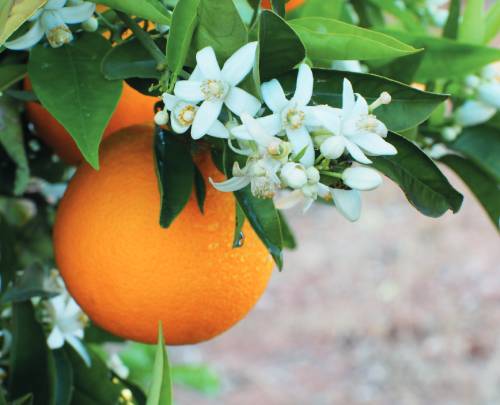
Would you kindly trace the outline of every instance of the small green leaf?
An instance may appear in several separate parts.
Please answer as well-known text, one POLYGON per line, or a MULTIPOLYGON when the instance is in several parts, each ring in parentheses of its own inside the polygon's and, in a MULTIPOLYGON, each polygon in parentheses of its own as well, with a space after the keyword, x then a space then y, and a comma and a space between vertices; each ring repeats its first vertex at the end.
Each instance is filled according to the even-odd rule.
POLYGON ((319 17, 309 17, 289 21, 289 23, 299 36, 304 44, 307 52, 307 57, 311 59, 315 65, 330 67, 333 60, 366 60, 388 58, 397 58, 418 52, 420 51, 396 39, 384 34, 355 26, 337 20, 319 17))
POLYGON ((185 143, 186 137, 182 135, 178 135, 160 128, 157 128, 155 135, 155 155, 157 175, 158 175, 161 200, 160 225, 168 228, 187 203, 192 193, 195 169, 189 149, 189 145, 185 143))
POLYGON ((172 405, 172 385, 169 361, 164 342, 162 326, 160 321, 157 347, 153 369, 153 380, 149 391, 146 405, 172 405))
POLYGON ((459 27, 458 36, 459 41, 472 44, 482 44, 485 36, 485 28, 483 12, 484 8, 484 0, 468 0, 465 4, 465 6, 462 20, 459 27))
POLYGON ((495 38, 500 31, 500 2, 494 2, 491 6, 487 14, 485 21, 485 25, 484 44, 488 43, 495 38))
POLYGON ((27 66, 24 64, 7 64, 9 65, 0 66, 0 92, 5 90, 25 77, 27 69, 27 66))
POLYGON ((438 217, 442 215, 449 209, 456 213, 460 208, 464 197, 454 189, 439 169, 430 158, 413 143, 398 135, 389 132, 387 139, 398 151, 397 155, 391 156, 372 156, 373 167, 381 172, 398 184, 411 204, 423 214, 432 217, 438 217))
POLYGON ((51 385, 51 400, 49 405, 70 405, 74 388, 73 385, 73 369, 65 350, 61 348, 50 352, 49 368, 51 369, 51 374, 52 378, 51 385))
POLYGON ((294 250, 297 246, 297 244, 294 236, 292 231, 289 226, 285 216, 282 212, 278 211, 279 215, 281 228, 283 237, 283 247, 289 249, 294 250))
POLYGON ((260 79, 263 81, 269 80, 292 69, 305 58, 305 49, 299 37, 288 23, 272 11, 264 10, 261 14, 260 18, 259 33, 259 65, 260 79))
POLYGON ((167 45, 167 63, 174 76, 178 75, 185 63, 193 36, 193 34, 198 22, 198 8, 200 4, 200 0, 180 0, 175 7, 167 45))
POLYGON ((235 221, 235 228, 233 240, 233 248, 237 248, 243 246, 244 240, 244 235, 242 231, 245 219, 245 214, 238 202, 236 202, 236 207, 235 214, 236 218, 235 221))
POLYGON ((89 0, 95 3, 105 5, 113 9, 141 18, 146 19, 159 24, 170 25, 172 18, 171 14, 162 3, 160 0, 89 0))
POLYGON ((39 45, 32 49, 28 66, 29 75, 35 92, 43 106, 66 128, 73 138, 86 160, 95 168, 99 167, 98 151, 102 135, 120 97, 122 85, 120 81, 110 81, 105 79, 100 69, 100 63, 112 45, 101 36, 94 33, 85 33, 75 42, 56 49, 39 45))
POLYGON ((201 213, 203 214, 204 212, 204 204, 206 196, 206 187, 205 180, 201 172, 197 166, 195 164, 194 169, 194 183, 197 203, 201 213))
POLYGON ((497 181, 491 177, 473 162, 456 155, 446 155, 439 160, 444 163, 457 173, 474 194, 488 214, 495 227, 498 229, 500 226, 500 192, 497 181))
POLYGON ((445 26, 443 30, 443 36, 447 38, 454 39, 458 38, 458 32, 460 20, 460 16, 461 2, 460 0, 451 0, 449 10, 449 14, 445 26))
POLYGON ((132 38, 113 47, 109 50, 102 60, 101 69, 106 79, 111 80, 135 78, 150 78, 159 79, 161 75, 157 68, 157 64, 150 54, 136 38, 132 38))

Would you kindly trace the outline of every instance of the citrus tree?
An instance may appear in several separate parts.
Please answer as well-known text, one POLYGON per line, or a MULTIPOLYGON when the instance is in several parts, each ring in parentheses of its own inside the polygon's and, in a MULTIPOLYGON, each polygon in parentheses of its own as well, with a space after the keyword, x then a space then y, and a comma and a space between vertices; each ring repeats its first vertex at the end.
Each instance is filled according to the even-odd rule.
POLYGON ((0 404, 169 404, 172 400, 172 380, 206 391, 216 388, 217 380, 206 367, 169 366, 164 344, 194 344, 217 336, 245 317, 264 291, 274 266, 283 269, 283 250, 297 247, 282 210, 299 204, 305 212, 322 203, 352 222, 361 216, 361 193, 377 189, 384 175, 399 186, 410 204, 424 215, 435 217, 459 210, 463 199, 436 164, 442 162, 458 174, 475 195, 496 227, 499 223, 500 85, 500 50, 488 46, 500 28, 500 2, 486 10, 482 0, 470 0, 462 10, 461 2, 381 0, 290 1, 226 0, 5 0, 0 9, 0 166, 1 374, 0 404), (150 347, 125 340, 158 345, 150 347))

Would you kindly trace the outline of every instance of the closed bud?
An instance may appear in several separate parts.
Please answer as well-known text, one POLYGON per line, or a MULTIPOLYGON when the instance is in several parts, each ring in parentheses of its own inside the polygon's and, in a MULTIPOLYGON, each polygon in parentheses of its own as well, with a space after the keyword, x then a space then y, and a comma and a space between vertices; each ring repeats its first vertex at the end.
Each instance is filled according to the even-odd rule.
POLYGON ((83 30, 87 31, 88 32, 94 32, 98 29, 99 25, 97 18, 93 17, 91 17, 85 21, 81 24, 83 30))
POLYGON ((284 165, 281 170, 281 177, 284 182, 290 187, 294 189, 299 189, 306 185, 308 180, 307 176, 306 171, 303 165, 298 163, 290 162, 284 165))
POLYGON ((376 188, 382 183, 382 179, 380 175, 373 169, 365 167, 352 167, 345 170, 342 174, 342 179, 344 183, 349 187, 353 189, 365 191, 371 190, 376 188))
POLYGON ((308 169, 307 167, 306 173, 309 185, 310 184, 317 184, 320 180, 320 174, 318 170, 314 167, 309 167, 308 169))
POLYGON ((154 117, 154 122, 159 126, 163 126, 167 124, 169 120, 169 115, 165 110, 161 110, 156 113, 154 117))
POLYGON ((320 151, 323 156, 329 159, 336 159, 340 157, 343 153, 345 148, 345 144, 344 139, 340 136, 332 136, 323 142, 320 147, 320 151))

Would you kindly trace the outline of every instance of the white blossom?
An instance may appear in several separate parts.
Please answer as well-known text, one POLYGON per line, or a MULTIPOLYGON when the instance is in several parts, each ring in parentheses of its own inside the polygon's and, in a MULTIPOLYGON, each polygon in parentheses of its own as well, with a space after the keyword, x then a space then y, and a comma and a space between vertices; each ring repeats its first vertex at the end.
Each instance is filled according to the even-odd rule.
POLYGON ((477 125, 483 123, 487 121, 494 116, 496 112, 496 108, 489 105, 481 101, 471 100, 467 100, 464 104, 455 110, 454 114, 455 122, 459 125, 464 127, 477 125))
POLYGON ((372 190, 378 187, 382 183, 382 179, 378 172, 373 169, 365 167, 351 167, 344 170, 342 174, 342 179, 345 185, 353 189, 364 191, 372 190))

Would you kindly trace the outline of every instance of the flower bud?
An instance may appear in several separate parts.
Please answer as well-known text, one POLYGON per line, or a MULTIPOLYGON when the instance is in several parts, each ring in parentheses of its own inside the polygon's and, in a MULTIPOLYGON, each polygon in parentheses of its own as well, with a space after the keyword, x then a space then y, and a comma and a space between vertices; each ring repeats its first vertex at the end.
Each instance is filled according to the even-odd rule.
POLYGON ((303 165, 298 163, 290 162, 284 165, 281 170, 281 177, 284 182, 290 187, 294 189, 299 189, 306 185, 308 180, 307 176, 306 171, 303 165))
POLYGON ((468 87, 473 88, 474 88, 478 87, 480 83, 480 79, 478 76, 474 75, 467 75, 465 79, 465 83, 468 87))
POLYGON ((342 180, 349 188, 365 191, 371 190, 376 188, 382 183, 382 179, 380 175, 373 169, 365 167, 352 167, 345 170, 342 174, 342 180))
POLYGON ((320 151, 322 155, 329 159, 336 159, 340 157, 343 153, 345 148, 345 143, 343 138, 339 136, 332 136, 323 142, 320 147, 320 151))
POLYGON ((317 184, 308 184, 303 187, 302 188, 302 192, 305 197, 308 198, 315 200, 317 199, 318 195, 318 188, 317 184))
POLYGON ((309 185, 310 184, 317 184, 320 180, 320 174, 317 168, 313 167, 309 167, 308 169, 307 167, 306 173, 309 185))
POLYGON ((443 128, 444 129, 440 132, 444 140, 451 142, 455 140, 462 130, 460 126, 456 125, 455 126, 451 126, 443 128))
POLYGON ((83 30, 87 31, 88 32, 94 32, 98 29, 99 25, 98 19, 92 16, 81 24, 83 30))
POLYGON ((497 109, 500 109, 500 82, 496 83, 487 83, 481 84, 478 88, 478 98, 483 102, 497 109))
POLYGON ((158 126, 162 126, 167 124, 169 120, 169 114, 165 110, 161 110, 156 113, 154 117, 154 121, 158 126))
POLYGON ((170 26, 161 24, 158 24, 156 27, 156 28, 160 34, 164 34, 168 32, 170 28, 170 26))
POLYGON ((496 108, 490 106, 482 102, 473 100, 468 100, 460 107, 456 110, 454 115, 456 123, 461 126, 472 126, 480 124, 485 122, 489 120, 496 112, 496 108))

